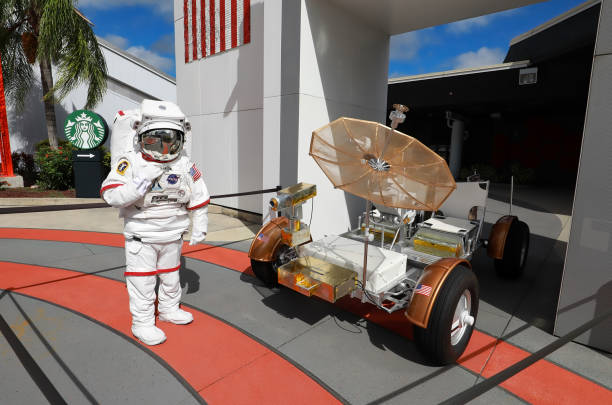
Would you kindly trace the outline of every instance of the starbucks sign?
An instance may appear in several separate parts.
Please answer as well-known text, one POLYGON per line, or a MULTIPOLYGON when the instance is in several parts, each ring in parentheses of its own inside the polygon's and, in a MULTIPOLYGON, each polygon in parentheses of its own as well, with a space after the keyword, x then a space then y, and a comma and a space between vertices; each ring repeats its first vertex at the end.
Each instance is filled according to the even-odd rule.
POLYGON ((68 141, 79 149, 93 149, 102 144, 106 139, 108 131, 103 119, 97 114, 91 111, 85 110, 77 110, 72 113, 66 118, 64 126, 64 132, 68 141))

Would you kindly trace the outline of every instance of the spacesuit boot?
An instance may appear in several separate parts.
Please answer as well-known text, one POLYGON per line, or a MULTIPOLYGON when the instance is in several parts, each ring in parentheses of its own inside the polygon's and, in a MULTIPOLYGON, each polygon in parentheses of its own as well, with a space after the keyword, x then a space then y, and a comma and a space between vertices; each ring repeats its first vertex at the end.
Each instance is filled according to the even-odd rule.
POLYGON ((192 323, 193 319, 193 315, 190 313, 179 308, 174 311, 169 313, 160 313, 158 317, 160 321, 169 322, 180 325, 192 323))
POLYGON ((132 324, 131 331, 134 336, 147 345, 155 345, 163 343, 167 338, 163 331, 154 325, 155 321, 154 308, 156 276, 127 276, 126 281, 129 298, 130 311, 132 315, 132 324))
POLYGON ((166 336, 164 332, 160 329, 153 325, 145 326, 140 326, 132 325, 131 331, 134 336, 144 343, 151 346, 161 344, 166 340, 166 336))
POLYGON ((179 303, 182 290, 180 284, 179 271, 174 271, 172 272, 159 274, 160 281, 158 299, 159 320, 165 322, 169 322, 180 325, 191 323, 193 320, 193 315, 190 313, 179 308, 179 303))

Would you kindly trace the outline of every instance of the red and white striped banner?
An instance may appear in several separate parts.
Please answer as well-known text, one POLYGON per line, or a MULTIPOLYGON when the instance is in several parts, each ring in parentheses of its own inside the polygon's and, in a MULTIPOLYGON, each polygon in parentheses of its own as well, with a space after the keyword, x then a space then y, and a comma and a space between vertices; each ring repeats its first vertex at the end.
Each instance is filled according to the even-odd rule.
POLYGON ((250 0, 184 0, 184 30, 185 52, 185 64, 250 42, 250 0))

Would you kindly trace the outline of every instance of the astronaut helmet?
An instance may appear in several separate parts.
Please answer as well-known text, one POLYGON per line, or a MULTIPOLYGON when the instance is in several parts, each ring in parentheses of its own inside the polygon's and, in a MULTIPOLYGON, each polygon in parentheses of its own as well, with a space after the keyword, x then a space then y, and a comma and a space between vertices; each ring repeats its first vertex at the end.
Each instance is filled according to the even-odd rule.
POLYGON ((135 129, 137 133, 139 146, 144 157, 149 160, 160 162, 167 162, 172 161, 179 157, 183 148, 185 141, 185 133, 191 128, 185 116, 176 105, 170 102, 151 100, 144 100, 141 106, 141 115, 140 120, 134 123, 135 129))

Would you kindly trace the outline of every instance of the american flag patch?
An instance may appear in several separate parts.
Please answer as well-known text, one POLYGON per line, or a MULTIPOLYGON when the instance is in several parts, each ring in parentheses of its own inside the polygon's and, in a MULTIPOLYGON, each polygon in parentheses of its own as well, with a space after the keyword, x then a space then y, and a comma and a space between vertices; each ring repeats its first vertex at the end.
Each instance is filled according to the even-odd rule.
POLYGON ((414 292, 416 294, 421 294, 429 297, 432 291, 432 287, 426 285, 420 284, 418 284, 414 292))
POLYGON ((183 0, 185 61, 187 63, 249 43, 251 34, 250 25, 250 6, 251 0, 183 0))
POLYGON ((194 182, 198 180, 201 176, 201 172, 196 168, 195 163, 190 169, 189 173, 193 179, 194 182))

